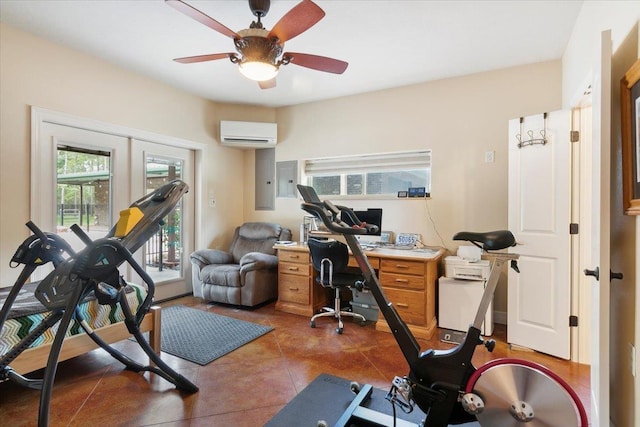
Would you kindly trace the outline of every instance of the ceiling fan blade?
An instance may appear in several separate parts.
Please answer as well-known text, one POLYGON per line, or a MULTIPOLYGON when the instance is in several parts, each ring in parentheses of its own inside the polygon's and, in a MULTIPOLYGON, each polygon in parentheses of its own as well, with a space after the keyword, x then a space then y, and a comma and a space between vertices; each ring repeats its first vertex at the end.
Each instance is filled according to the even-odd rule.
POLYGON ((268 89, 276 87, 276 79, 274 78, 269 80, 263 81, 259 81, 258 83, 260 88, 263 89, 268 89))
POLYGON ((195 63, 215 60, 229 58, 235 55, 234 53, 218 53, 216 54, 209 54, 193 56, 177 58, 174 59, 174 61, 185 64, 190 63, 195 63))
POLYGON ((241 38, 237 33, 200 11, 180 0, 164 0, 167 4, 186 15, 216 31, 231 38, 241 38))
POLYGON ((342 74, 348 66, 347 62, 327 57, 302 53, 287 52, 283 54, 283 58, 287 58, 290 62, 300 66, 316 70, 326 72, 337 74, 342 74))
POLYGON ((295 37, 313 26, 325 16, 325 12, 311 0, 303 0, 286 14, 277 22, 269 33, 269 37, 277 37, 281 43, 283 43, 295 37))

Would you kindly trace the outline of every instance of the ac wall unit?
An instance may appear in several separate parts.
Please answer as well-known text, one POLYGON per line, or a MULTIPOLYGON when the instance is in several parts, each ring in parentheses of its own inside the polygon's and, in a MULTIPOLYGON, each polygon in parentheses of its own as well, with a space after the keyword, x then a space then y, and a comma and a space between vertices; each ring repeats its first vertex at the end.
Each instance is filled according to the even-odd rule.
POLYGON ((239 148, 266 148, 275 147, 277 140, 277 123, 233 121, 220 121, 220 141, 223 146, 239 148))

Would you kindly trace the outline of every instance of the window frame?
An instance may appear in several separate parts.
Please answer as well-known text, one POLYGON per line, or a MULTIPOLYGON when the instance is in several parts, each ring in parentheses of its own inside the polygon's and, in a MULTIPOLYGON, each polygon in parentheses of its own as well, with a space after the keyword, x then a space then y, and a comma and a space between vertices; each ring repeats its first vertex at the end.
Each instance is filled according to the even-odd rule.
POLYGON ((397 199, 397 191, 404 191, 408 189, 397 189, 393 193, 377 194, 366 194, 367 173, 411 171, 425 169, 427 173, 426 192, 430 194, 432 185, 432 149, 427 149, 380 153, 350 155, 307 159, 302 162, 301 175, 301 182, 312 186, 311 177, 340 176, 340 194, 325 195, 335 199, 397 199), (347 176, 359 175, 361 174, 364 188, 362 194, 353 195, 347 194, 347 176))

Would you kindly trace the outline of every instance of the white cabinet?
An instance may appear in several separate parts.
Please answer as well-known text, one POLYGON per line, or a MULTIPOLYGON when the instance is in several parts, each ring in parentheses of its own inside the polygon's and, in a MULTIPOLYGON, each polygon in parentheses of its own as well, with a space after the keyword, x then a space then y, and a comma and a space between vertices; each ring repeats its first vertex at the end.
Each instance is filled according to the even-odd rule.
MULTIPOLYGON (((451 278, 441 277, 439 280, 439 313, 438 326, 442 328, 462 331, 466 332, 473 322, 485 288, 485 281, 481 280, 460 280, 451 278)), ((482 335, 489 336, 493 333, 493 321, 492 310, 493 302, 489 306, 481 331, 482 335)))

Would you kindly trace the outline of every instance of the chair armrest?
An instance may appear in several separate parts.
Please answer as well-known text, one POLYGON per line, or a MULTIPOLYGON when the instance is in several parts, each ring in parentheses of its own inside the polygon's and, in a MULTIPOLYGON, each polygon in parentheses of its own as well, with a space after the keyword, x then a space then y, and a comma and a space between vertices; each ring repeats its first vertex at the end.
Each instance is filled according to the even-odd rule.
POLYGON ((194 252, 190 255, 190 260, 192 264, 196 265, 201 268, 207 265, 214 264, 229 264, 234 262, 232 254, 225 251, 214 249, 202 249, 194 252))
POLYGON ((246 254, 241 258, 239 263, 241 270, 241 274, 245 274, 249 271, 262 269, 266 269, 277 268, 278 262, 278 257, 275 255, 266 254, 259 252, 251 252, 246 254))

